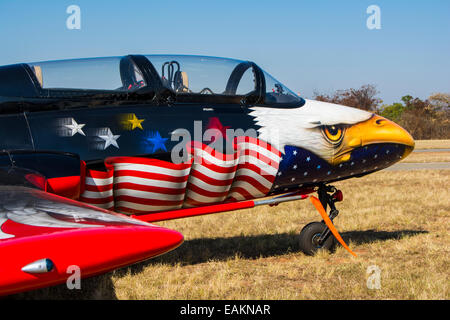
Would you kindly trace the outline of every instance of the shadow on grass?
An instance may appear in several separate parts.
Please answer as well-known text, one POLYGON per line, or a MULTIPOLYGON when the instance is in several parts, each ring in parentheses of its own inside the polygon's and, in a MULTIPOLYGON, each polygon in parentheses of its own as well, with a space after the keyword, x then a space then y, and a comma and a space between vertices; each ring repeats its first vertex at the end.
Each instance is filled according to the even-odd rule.
POLYGON ((364 231, 355 231, 345 232, 341 234, 346 243, 351 242, 356 245, 359 245, 379 241, 383 241, 395 239, 399 240, 405 237, 418 235, 419 234, 425 234, 429 231, 411 230, 391 231, 393 232, 384 231, 366 230, 364 231))
MULTIPOLYGON (((127 267, 120 269, 117 274, 125 273, 138 273, 147 266, 160 263, 173 265, 177 264, 186 265, 192 265, 212 261, 224 261, 237 256, 243 259, 255 259, 263 257, 273 257, 300 251, 298 237, 298 233, 283 233, 281 234, 276 234, 249 236, 239 236, 227 238, 218 238, 198 239, 185 241, 178 249, 154 259, 127 267)), ((383 231, 367 230, 365 231, 358 231, 344 232, 341 235, 346 242, 351 242, 357 245, 379 241, 384 241, 394 239, 401 239, 405 237, 429 232, 425 231, 411 230, 392 231, 394 232, 383 231)))
MULTIPOLYGON (((123 276, 129 273, 134 274, 140 273, 147 266, 158 264, 171 264, 192 265, 212 261, 224 261, 237 256, 243 259, 256 259, 262 257, 271 257, 283 255, 299 251, 298 240, 298 233, 282 233, 251 236, 239 236, 227 238, 219 238, 197 239, 185 241, 178 249, 159 257, 116 270, 114 276, 123 276)), ((61 285, 19 294, 8 297, 14 299, 117 299, 112 278, 112 272, 107 274, 82 280, 82 290, 68 290, 65 285, 61 285)), ((341 234, 346 243, 351 242, 355 245, 402 238, 429 232, 426 231, 410 230, 392 231, 394 232, 367 230, 365 231, 357 231, 345 232, 341 234)))

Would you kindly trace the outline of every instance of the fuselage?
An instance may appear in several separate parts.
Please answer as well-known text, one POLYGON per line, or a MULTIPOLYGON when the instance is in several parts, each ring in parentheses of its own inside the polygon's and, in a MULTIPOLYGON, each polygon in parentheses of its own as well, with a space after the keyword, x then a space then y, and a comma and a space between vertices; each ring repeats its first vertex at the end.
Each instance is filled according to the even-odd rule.
MULTIPOLYGON (((298 98, 251 62, 232 61, 229 77, 220 94, 215 94, 216 79, 205 80, 205 89, 191 91, 194 81, 202 77, 187 79, 192 58, 156 56, 152 62, 152 57, 128 56, 133 67, 140 69, 134 73, 132 79, 126 82, 124 57, 120 61, 121 89, 117 91, 81 88, 46 88, 45 72, 54 72, 50 64, 19 65, 0 68, 0 111, 0 148, 8 152, 20 150, 33 152, 44 151, 75 154, 89 167, 104 171, 104 160, 114 157, 139 157, 157 159, 170 163, 186 161, 187 146, 193 141, 210 146, 222 155, 240 152, 251 157, 252 153, 238 144, 239 138, 250 137, 259 143, 267 144, 250 165, 270 182, 265 185, 267 192, 253 193, 263 196, 297 190, 348 178, 362 176, 390 166, 409 154, 414 147, 414 141, 406 131, 394 123, 372 113, 352 108, 298 98), (170 68, 164 73, 165 64, 187 71, 176 78, 170 68), (248 89, 239 89, 248 76, 253 77, 248 89), (159 75, 159 83, 150 88, 150 83, 159 75), (163 68, 155 76, 156 64, 163 68), (270 172, 271 180, 265 176, 267 168, 270 172), (23 93, 18 87, 22 81, 23 93), (9 82, 5 77, 10 73, 9 82)), ((248 187, 248 180, 241 183, 241 189, 254 188, 256 183, 265 183, 261 180, 248 187)), ((214 72, 215 68, 205 68, 205 73, 214 72)), ((221 59, 212 61, 220 66, 221 59)), ((205 57, 199 57, 198 65, 205 57)), ((227 59, 223 64, 231 64, 227 59)), ((243 200, 236 197, 232 200, 243 200)))

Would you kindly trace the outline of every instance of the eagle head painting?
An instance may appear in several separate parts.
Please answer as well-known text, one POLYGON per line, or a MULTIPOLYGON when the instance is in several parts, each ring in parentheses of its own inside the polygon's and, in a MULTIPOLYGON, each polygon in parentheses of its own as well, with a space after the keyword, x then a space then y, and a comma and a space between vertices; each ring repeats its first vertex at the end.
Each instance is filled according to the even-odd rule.
POLYGON ((305 100, 305 104, 298 108, 271 108, 253 107, 250 113, 258 127, 258 137, 281 151, 282 155, 279 172, 274 184, 274 190, 282 186, 285 189, 302 187, 320 182, 326 183, 355 176, 361 176, 387 167, 407 156, 414 148, 414 140, 408 132, 392 121, 367 111, 335 104, 311 100, 305 100))

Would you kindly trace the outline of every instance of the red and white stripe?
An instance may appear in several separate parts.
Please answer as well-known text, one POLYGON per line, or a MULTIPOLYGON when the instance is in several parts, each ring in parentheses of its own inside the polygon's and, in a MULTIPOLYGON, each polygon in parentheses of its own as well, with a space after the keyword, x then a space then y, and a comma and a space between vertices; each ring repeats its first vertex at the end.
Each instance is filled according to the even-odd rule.
POLYGON ((269 193, 275 179, 281 159, 281 152, 268 144, 258 139, 249 137, 242 137, 235 140, 233 154, 223 154, 204 144, 194 142, 188 146, 188 153, 192 156, 188 163, 176 164, 155 159, 135 157, 120 157, 106 158, 105 163, 106 171, 87 170, 85 188, 80 200, 92 205, 120 212, 137 214, 208 205, 228 201, 237 201, 253 199, 265 196, 269 193))
POLYGON ((248 137, 238 137, 235 142, 241 153, 234 181, 229 194, 228 199, 232 201, 236 201, 247 200, 262 197, 267 195, 272 187, 274 181, 276 177, 281 159, 281 152, 269 144, 256 138, 248 137))
POLYGON ((186 187, 191 167, 191 163, 174 164, 169 162, 155 159, 131 157, 106 158, 106 164, 113 167, 114 173, 114 184, 113 193, 116 211, 127 213, 139 213, 160 211, 177 209, 182 207, 186 191, 186 187))
POLYGON ((86 170, 86 174, 84 190, 80 197, 80 201, 84 202, 91 205, 110 210, 114 210, 113 185, 113 170, 103 171, 91 170, 86 170))
POLYGON ((191 207, 207 205, 224 201, 227 197, 235 176, 239 158, 239 151, 237 150, 232 154, 223 154, 214 150, 210 147, 203 144, 194 142, 191 146, 188 146, 188 152, 194 157, 190 176, 188 182, 185 200, 184 207, 191 207))

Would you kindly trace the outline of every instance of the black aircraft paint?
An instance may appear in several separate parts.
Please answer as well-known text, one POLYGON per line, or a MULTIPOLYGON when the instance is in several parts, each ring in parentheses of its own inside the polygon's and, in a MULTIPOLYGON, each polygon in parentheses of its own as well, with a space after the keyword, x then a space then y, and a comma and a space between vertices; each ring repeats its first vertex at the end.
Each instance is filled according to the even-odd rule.
MULTIPOLYGON (((58 66, 64 66, 64 62, 27 64, 22 64, 0 67, 0 146, 5 160, 10 153, 33 154, 35 160, 41 154, 48 158, 52 154, 70 154, 86 162, 88 166, 101 166, 105 158, 115 156, 139 156, 150 157, 171 161, 171 151, 180 142, 172 135, 180 128, 188 131, 192 139, 199 136, 195 129, 195 123, 200 123, 200 140, 213 121, 217 129, 225 133, 227 128, 258 131, 261 127, 251 113, 253 107, 288 110, 303 108, 305 100, 297 96, 267 74, 252 62, 208 57, 176 56, 152 56, 130 55, 110 60, 117 63, 117 76, 121 83, 118 88, 97 88, 63 87, 46 87, 47 82, 55 80, 46 78, 58 66), (197 77, 187 79, 183 69, 206 60, 211 67, 197 77), (227 77, 212 76, 207 73, 220 73, 221 64, 231 68, 227 77), (206 87, 195 90, 188 85, 203 75, 206 80, 198 80, 206 87), (238 92, 246 80, 249 90, 238 92), (223 91, 217 92, 214 86, 221 87, 215 83, 222 83, 223 91)), ((333 181, 364 175, 391 165, 396 162, 405 154, 407 147, 400 143, 387 142, 354 148, 348 160, 338 164, 333 164, 307 149, 293 145, 287 145, 282 148, 282 160, 271 193, 280 193, 333 181)), ((2 167, 23 166, 48 176, 55 165, 50 161, 39 160, 38 165, 10 162, 2 167)), ((73 175, 73 165, 67 165, 67 172, 58 168, 58 175, 73 175)), ((86 79, 86 81, 102 87, 101 82, 107 79, 86 79)), ((99 60, 98 65, 108 66, 109 60, 99 60)), ((224 136, 222 140, 225 146, 231 141, 224 136)), ((67 83, 75 81, 66 73, 67 83)), ((68 62, 68 66, 76 66, 78 62, 68 62)), ((280 127, 286 124, 277 122, 280 127)))

